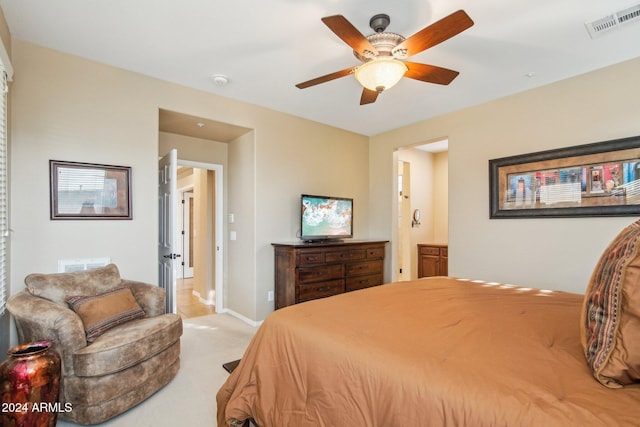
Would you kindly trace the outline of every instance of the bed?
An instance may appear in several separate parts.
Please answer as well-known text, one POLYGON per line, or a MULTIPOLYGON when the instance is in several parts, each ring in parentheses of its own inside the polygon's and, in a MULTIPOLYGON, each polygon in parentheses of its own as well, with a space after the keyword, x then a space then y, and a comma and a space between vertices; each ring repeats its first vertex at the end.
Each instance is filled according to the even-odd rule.
POLYGON ((239 364, 217 394, 218 426, 238 425, 251 417, 259 427, 314 426, 608 426, 640 425, 640 388, 634 384, 611 388, 598 382, 585 358, 580 323, 584 295, 446 277, 436 277, 388 284, 288 307, 272 313, 260 327, 239 364))

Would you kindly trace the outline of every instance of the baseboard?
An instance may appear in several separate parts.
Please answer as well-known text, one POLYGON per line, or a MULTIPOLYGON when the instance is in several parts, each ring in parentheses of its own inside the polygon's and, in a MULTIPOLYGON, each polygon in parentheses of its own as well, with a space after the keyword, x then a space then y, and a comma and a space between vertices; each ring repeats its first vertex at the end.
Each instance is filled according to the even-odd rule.
POLYGON ((236 312, 233 310, 226 308, 224 309, 223 309, 222 313, 228 314, 243 321, 251 326, 256 327, 260 326, 263 322, 262 320, 260 321, 255 321, 241 314, 236 312))
POLYGON ((215 301, 212 299, 208 299, 202 298, 199 292, 195 290, 192 290, 192 295, 196 297, 200 303, 210 306, 215 306, 215 301))

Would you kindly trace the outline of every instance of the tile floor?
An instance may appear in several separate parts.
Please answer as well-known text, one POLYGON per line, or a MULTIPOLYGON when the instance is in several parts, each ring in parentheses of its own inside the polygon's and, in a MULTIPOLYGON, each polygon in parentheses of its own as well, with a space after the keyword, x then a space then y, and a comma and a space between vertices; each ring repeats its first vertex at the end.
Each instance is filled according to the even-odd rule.
POLYGON ((185 319, 207 315, 211 314, 215 314, 215 306, 203 304, 197 297, 193 295, 193 278, 188 278, 186 279, 177 279, 176 284, 176 292, 177 312, 185 319))

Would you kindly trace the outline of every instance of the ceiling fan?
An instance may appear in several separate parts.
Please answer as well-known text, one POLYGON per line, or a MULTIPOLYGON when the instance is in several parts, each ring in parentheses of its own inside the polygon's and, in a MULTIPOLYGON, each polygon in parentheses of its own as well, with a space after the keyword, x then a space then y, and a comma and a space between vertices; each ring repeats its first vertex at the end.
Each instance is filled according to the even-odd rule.
POLYGON ((381 92, 395 85, 403 76, 409 78, 426 82, 447 85, 456 78, 459 72, 436 66, 406 61, 406 59, 451 38, 475 24, 463 10, 459 10, 424 28, 408 38, 401 35, 385 31, 390 22, 389 15, 379 14, 372 17, 369 24, 375 33, 365 37, 341 14, 322 18, 323 23, 348 45, 353 49, 355 55, 363 64, 318 77, 295 85, 301 89, 330 81, 354 73, 356 78, 363 86, 360 105, 374 103, 381 92))

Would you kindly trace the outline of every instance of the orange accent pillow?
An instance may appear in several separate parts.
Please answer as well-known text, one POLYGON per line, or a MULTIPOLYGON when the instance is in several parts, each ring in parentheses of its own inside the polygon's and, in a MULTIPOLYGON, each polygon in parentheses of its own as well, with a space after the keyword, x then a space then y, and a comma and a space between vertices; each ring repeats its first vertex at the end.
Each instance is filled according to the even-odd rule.
POLYGON ((117 287, 108 291, 94 295, 84 296, 69 296, 65 298, 71 309, 74 310, 83 321, 88 342, 92 342, 98 337, 108 330, 114 327, 132 320, 146 317, 146 313, 142 309, 135 299, 130 289, 126 287, 117 287))

